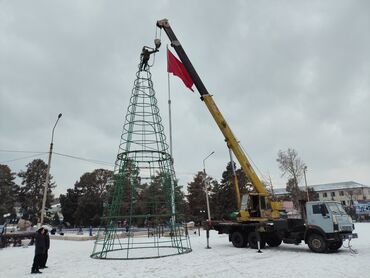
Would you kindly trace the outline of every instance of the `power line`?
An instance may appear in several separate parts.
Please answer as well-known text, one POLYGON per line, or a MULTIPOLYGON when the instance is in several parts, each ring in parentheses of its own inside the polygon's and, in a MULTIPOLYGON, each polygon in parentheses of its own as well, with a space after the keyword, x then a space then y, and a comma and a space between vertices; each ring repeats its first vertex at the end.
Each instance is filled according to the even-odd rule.
MULTIPOLYGON (((39 156, 43 154, 47 154, 49 152, 38 152, 34 151, 18 150, 10 150, 0 149, 0 152, 15 153, 31 153, 35 155, 21 157, 5 161, 0 162, 1 163, 5 163, 17 161, 19 160, 31 158, 39 156)), ((94 159, 85 158, 72 155, 65 154, 54 152, 53 153, 53 154, 78 160, 84 161, 97 164, 105 165, 114 166, 114 164, 104 161, 102 161, 94 159)))
POLYGON ((31 158, 40 156, 45 154, 45 152, 41 152, 43 153, 39 153, 29 156, 22 157, 9 160, 0 162, 1 163, 7 163, 17 161, 19 160, 31 158))
POLYGON ((104 161, 103 161, 92 159, 85 158, 71 155, 65 154, 54 152, 53 153, 53 154, 74 159, 88 162, 98 164, 104 165, 115 166, 113 165, 115 164, 104 161))
POLYGON ((15 150, 6 150, 0 149, 0 152, 4 152, 15 153, 32 153, 37 154, 42 153, 46 153, 48 152, 35 151, 31 151, 15 150))

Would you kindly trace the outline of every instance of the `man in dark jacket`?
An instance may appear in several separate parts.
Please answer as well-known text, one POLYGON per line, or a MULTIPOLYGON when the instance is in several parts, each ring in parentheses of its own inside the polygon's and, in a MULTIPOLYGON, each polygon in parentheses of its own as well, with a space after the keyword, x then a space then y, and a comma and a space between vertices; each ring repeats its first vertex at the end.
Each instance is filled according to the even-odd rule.
POLYGON ((40 269, 47 268, 46 264, 48 257, 48 250, 50 246, 50 239, 49 235, 48 230, 44 228, 44 234, 43 234, 45 242, 45 251, 42 256, 42 261, 40 265, 40 269))
POLYGON ((32 274, 39 273, 43 273, 39 271, 39 268, 42 262, 42 257, 44 253, 46 248, 44 234, 44 230, 45 229, 41 228, 36 232, 35 237, 35 254, 31 271, 32 274))
POLYGON ((155 50, 150 50, 146 47, 144 46, 142 49, 141 57, 140 70, 140 71, 145 70, 148 65, 148 60, 149 62, 150 56, 151 54, 160 51, 156 48, 155 50))

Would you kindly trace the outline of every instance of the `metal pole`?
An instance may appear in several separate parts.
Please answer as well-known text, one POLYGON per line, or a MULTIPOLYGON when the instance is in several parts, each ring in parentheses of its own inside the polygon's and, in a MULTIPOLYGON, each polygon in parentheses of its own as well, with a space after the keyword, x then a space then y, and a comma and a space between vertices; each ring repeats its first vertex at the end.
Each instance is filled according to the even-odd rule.
POLYGON ((304 166, 304 170, 303 168, 304 172, 304 174, 305 184, 307 197, 307 201, 309 201, 309 195, 308 188, 307 184, 306 175, 307 166, 304 166))
POLYGON ((210 210, 209 204, 208 187, 208 182, 206 178, 206 173, 205 164, 205 160, 209 158, 209 157, 215 153, 213 150, 204 160, 203 158, 203 164, 204 180, 205 185, 206 199, 207 209, 208 219, 209 223, 211 221, 210 210))
MULTIPOLYGON (((170 80, 170 75, 168 71, 168 99, 169 119, 169 132, 170 136, 169 140, 170 148, 170 153, 172 164, 174 163, 173 154, 173 149, 172 130, 172 122, 171 103, 171 99, 170 80)), ((176 209, 175 208, 175 186, 174 181, 175 180, 171 179, 171 214, 172 212, 171 220, 172 224, 171 226, 173 229, 176 221, 175 216, 176 209)), ((168 44, 167 46, 167 53, 168 51, 168 44)))
POLYGON ((206 177, 207 176, 205 166, 205 160, 209 158, 209 157, 215 153, 213 150, 207 157, 203 159, 203 163, 204 181, 206 197, 207 211, 208 217, 206 231, 207 243, 207 247, 205 248, 209 249, 211 248, 209 245, 209 226, 211 222, 210 209, 209 203, 208 188, 208 181, 206 177))
MULTIPOLYGON (((172 125, 171 108, 171 99, 170 82, 170 75, 168 71, 168 97, 169 115, 169 129, 170 139, 169 137, 170 145, 170 153, 172 160, 173 158, 173 153, 172 136, 172 125)), ((167 52, 168 50, 168 44, 167 46, 167 52)))
POLYGON ((42 203, 41 214, 40 221, 40 225, 42 225, 44 221, 45 207, 46 203, 47 195, 49 180, 49 175, 50 171, 51 161, 53 146, 54 131, 57 124, 62 115, 61 112, 58 116, 58 117, 52 130, 52 137, 49 150, 48 163, 47 169, 46 178, 44 186, 44 191, 42 203))
MULTIPOLYGON (((230 160, 233 176, 234 189, 237 196, 240 196, 239 187, 238 182, 234 165, 232 154, 232 152, 230 148, 228 148, 229 152, 230 160)), ((241 204, 240 200, 240 197, 236 199, 237 203, 237 208, 239 212, 241 204)))

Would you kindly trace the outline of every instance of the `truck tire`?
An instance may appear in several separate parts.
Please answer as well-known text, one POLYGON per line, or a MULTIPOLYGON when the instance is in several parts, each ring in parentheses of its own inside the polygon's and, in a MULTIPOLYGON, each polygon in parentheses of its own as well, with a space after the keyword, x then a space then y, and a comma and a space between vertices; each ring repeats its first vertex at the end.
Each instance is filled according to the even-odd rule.
MULTIPOLYGON (((248 243, 250 247, 250 248, 254 249, 258 249, 258 236, 257 232, 250 232, 248 235, 248 243)), ((260 242, 260 247, 262 250, 265 246, 266 243, 261 237, 260 242)))
POLYGON ((332 251, 330 252, 336 251, 342 247, 343 243, 343 241, 341 240, 333 242, 332 242, 328 244, 328 251, 332 251))
POLYGON ((271 247, 278 247, 282 242, 282 240, 277 234, 273 233, 275 234, 270 234, 266 239, 266 243, 271 247))
POLYGON ((311 250, 312 251, 318 253, 323 253, 326 251, 327 247, 327 243, 323 236, 322 236, 318 234, 314 233, 308 236, 308 245, 311 250))
POLYGON ((241 232, 236 231, 231 234, 231 241, 234 247, 241 248, 245 246, 246 244, 246 240, 244 236, 241 232))

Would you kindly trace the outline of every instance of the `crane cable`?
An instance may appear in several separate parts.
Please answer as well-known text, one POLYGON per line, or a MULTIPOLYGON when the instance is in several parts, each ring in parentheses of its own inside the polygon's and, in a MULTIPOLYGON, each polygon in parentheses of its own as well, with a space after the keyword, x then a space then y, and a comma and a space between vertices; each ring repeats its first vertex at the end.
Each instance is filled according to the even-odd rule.
MULTIPOLYGON (((159 39, 161 42, 161 29, 157 27, 155 29, 155 40, 158 39, 158 28, 159 30, 159 39)), ((153 57, 153 61, 151 65, 148 64, 149 67, 153 67, 155 63, 156 52, 155 54, 154 52, 153 57)))
POLYGON ((254 167, 263 179, 263 180, 267 180, 266 176, 262 173, 254 162, 251 157, 248 153, 244 148, 242 144, 239 142, 240 145, 243 151, 245 152, 249 159, 251 161, 254 166, 254 167))

